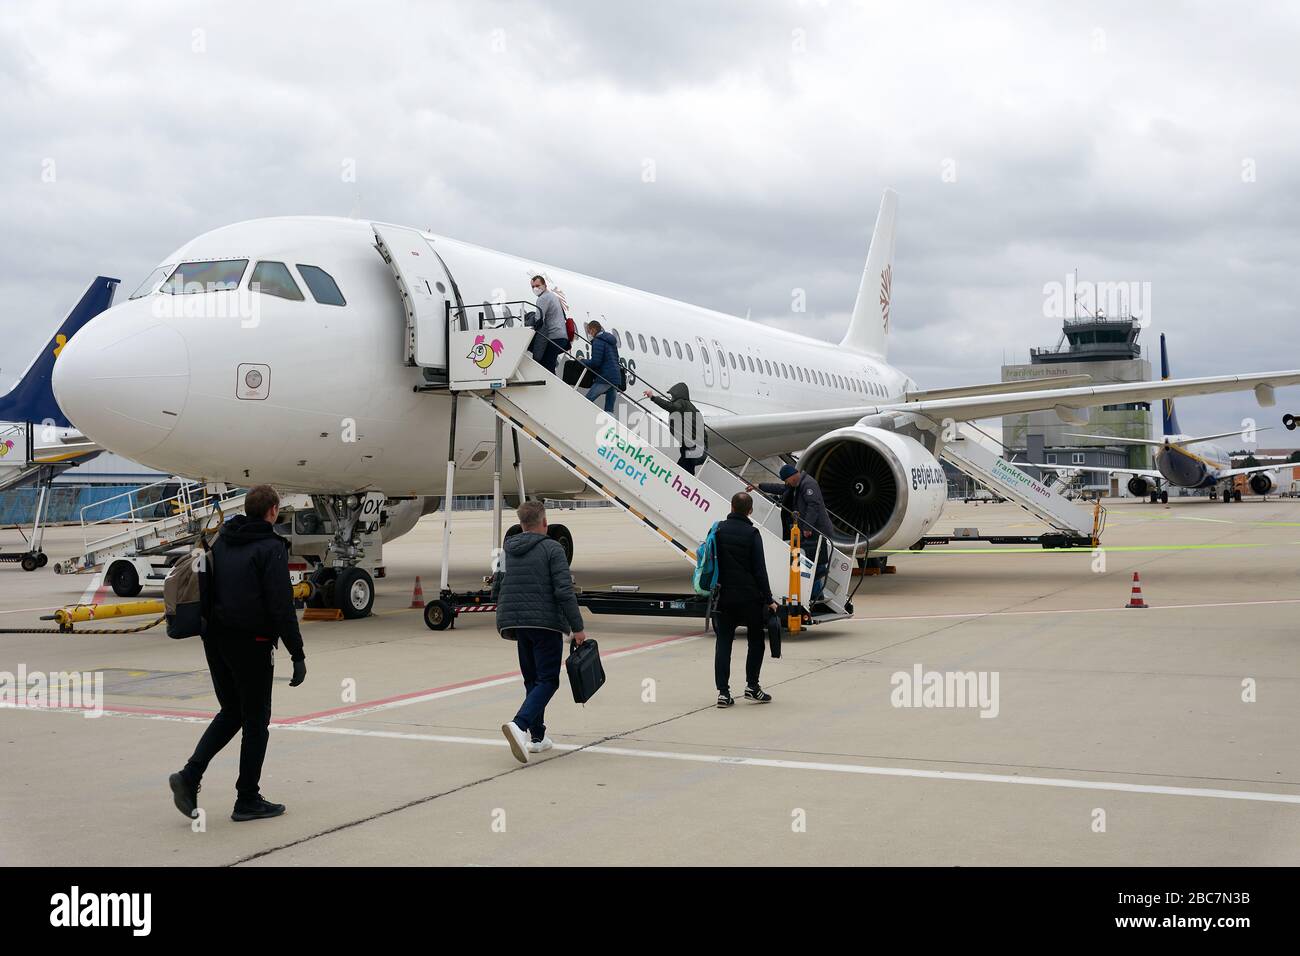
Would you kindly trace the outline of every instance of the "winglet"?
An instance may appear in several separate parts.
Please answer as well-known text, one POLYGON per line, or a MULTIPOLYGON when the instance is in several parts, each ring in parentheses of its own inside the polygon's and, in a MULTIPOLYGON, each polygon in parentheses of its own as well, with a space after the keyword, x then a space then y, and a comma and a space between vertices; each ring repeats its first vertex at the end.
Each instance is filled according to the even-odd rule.
POLYGON ((875 356, 881 359, 886 358, 890 316, 890 305, 892 294, 892 263, 894 255, 897 192, 886 188, 882 198, 850 324, 841 344, 842 348, 875 356))

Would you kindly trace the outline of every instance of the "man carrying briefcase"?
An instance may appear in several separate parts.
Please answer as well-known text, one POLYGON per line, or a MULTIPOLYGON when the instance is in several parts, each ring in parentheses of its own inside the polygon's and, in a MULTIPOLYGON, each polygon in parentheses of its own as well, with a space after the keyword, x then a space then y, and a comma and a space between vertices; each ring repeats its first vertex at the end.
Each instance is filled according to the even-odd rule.
POLYGON ((525 699, 515 717, 501 726, 515 759, 526 764, 530 753, 539 753, 552 749, 554 743, 546 735, 545 708, 558 689, 564 634, 572 632, 574 645, 581 645, 586 639, 582 617, 575 597, 570 570, 560 543, 548 537, 544 504, 539 501, 526 501, 516 510, 522 531, 508 538, 503 546, 502 566, 493 577, 493 600, 497 603, 496 622, 501 637, 515 641, 526 693, 525 699))

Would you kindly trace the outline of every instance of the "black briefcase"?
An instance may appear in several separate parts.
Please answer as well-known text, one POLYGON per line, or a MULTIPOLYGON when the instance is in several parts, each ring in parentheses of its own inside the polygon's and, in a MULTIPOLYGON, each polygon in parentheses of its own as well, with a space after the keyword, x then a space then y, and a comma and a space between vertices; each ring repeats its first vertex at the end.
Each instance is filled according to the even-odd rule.
POLYGON ((605 674, 599 656, 597 643, 588 637, 581 645, 570 644, 570 653, 565 663, 575 703, 585 704, 605 682, 605 674))

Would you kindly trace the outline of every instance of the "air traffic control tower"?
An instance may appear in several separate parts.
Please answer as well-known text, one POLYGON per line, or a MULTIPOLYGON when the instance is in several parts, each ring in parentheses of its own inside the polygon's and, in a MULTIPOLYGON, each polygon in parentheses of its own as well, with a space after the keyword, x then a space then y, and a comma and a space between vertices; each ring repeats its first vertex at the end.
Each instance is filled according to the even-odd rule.
MULTIPOLYGON (((1064 423, 1055 411, 1041 411, 1003 417, 1003 442, 1008 454, 1015 454, 1015 460, 1113 468, 1152 467, 1150 448, 1106 442, 1105 436, 1152 438, 1155 420, 1150 403, 1142 402, 1093 407, 1085 425, 1064 423), (1070 433, 1100 436, 1095 438, 1071 437, 1070 433)), ((1091 375, 1093 385, 1151 380, 1151 365, 1143 356, 1138 340, 1141 329, 1139 320, 1131 317, 1110 317, 1100 314, 1066 318, 1056 346, 1030 349, 1030 363, 1002 365, 1001 380, 1007 382, 1081 374, 1091 375)), ((1089 491, 1115 496, 1128 494, 1124 481, 1096 473, 1082 473, 1078 486, 1089 491)))

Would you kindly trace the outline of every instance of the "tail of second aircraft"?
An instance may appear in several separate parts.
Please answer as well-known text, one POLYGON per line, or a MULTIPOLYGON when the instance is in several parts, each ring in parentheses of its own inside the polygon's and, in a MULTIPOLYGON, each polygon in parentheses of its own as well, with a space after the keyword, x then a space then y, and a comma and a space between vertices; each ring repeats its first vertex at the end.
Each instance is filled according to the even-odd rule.
POLYGON ((51 388, 51 377, 55 361, 66 342, 92 318, 111 306, 119 280, 100 276, 92 281, 79 301, 68 314, 46 346, 32 361, 12 389, 0 397, 0 421, 31 422, 47 422, 56 427, 71 427, 70 423, 58 405, 51 388))
MULTIPOLYGON (((1178 424, 1174 407, 1174 400, 1170 398, 1162 400, 1163 424, 1163 435, 1167 437, 1182 434, 1178 424)), ((1167 351, 1165 334, 1161 333, 1160 341, 1161 379, 1166 380, 1171 377, 1167 351)))
POLYGON ((890 316, 890 305, 892 294, 892 262, 894 255, 894 234, 897 203, 897 192, 888 188, 883 195, 849 327, 841 343, 842 348, 869 354, 882 359, 886 358, 890 316))

